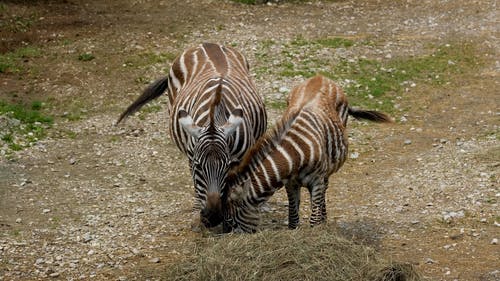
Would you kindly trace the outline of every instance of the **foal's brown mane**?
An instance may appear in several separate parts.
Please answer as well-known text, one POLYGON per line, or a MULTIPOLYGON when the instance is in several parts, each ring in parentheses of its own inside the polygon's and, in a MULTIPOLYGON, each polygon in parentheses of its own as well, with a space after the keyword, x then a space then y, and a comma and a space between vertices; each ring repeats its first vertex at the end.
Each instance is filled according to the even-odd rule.
POLYGON ((268 152, 272 150, 290 128, 302 110, 303 109, 292 109, 294 110, 287 111, 281 119, 277 121, 274 127, 261 136, 251 148, 244 154, 240 163, 229 171, 227 178, 227 186, 230 187, 237 183, 242 179, 246 178, 248 174, 265 156, 268 152))

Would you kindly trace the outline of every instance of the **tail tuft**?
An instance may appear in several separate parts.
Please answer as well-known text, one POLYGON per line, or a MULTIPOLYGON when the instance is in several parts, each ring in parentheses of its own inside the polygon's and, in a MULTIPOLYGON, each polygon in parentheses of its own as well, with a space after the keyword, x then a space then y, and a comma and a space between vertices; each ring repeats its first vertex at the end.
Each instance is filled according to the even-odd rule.
POLYGON ((134 101, 120 116, 116 124, 117 125, 123 120, 140 109, 143 106, 149 102, 155 99, 164 93, 168 86, 168 77, 164 77, 157 80, 148 86, 144 91, 141 96, 134 101))

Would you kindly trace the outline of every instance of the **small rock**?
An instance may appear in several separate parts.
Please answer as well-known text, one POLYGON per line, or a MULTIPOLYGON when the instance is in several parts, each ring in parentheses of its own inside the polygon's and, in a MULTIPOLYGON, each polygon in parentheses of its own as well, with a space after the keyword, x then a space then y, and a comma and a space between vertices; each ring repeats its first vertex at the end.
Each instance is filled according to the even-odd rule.
POLYGON ((418 224, 421 222, 418 220, 414 220, 410 222, 412 223, 410 224, 415 224, 413 225, 418 224))
POLYGON ((138 214, 144 213, 144 209, 141 207, 138 208, 134 211, 138 214))
POLYGON ((133 249, 132 247, 131 252, 136 255, 141 255, 141 253, 138 249, 134 248, 133 249))
POLYGON ((498 240, 499 239, 496 238, 492 239, 491 244, 493 245, 497 245, 498 244, 498 240))
POLYGON ((357 159, 359 157, 359 153, 358 152, 354 152, 350 154, 350 158, 353 159, 357 159))
POLYGON ((286 93, 290 92, 290 89, 284 86, 283 86, 279 88, 279 92, 282 93, 286 93))
POLYGON ((408 145, 412 144, 412 141, 409 139, 408 139, 404 141, 404 145, 408 145))
POLYGON ((160 258, 152 258, 148 261, 151 263, 159 263, 160 262, 160 258))
POLYGON ((44 209, 41 211, 45 214, 51 212, 51 210, 49 209, 44 209))
POLYGON ((443 218, 445 221, 449 221, 453 219, 459 218, 463 218, 465 215, 464 211, 462 210, 456 212, 454 211, 446 212, 442 212, 443 218))
POLYGON ((73 165, 77 163, 77 159, 73 158, 70 158, 69 162, 72 166, 73 165))
POLYGON ((90 242, 92 239, 92 237, 90 233, 84 233, 82 239, 83 237, 83 242, 86 243, 90 242))
POLYGON ((433 259, 429 258, 428 257, 425 261, 426 264, 434 264, 435 262, 433 259))
POLYGON ((15 222, 19 224, 20 222, 21 224, 22 220, 21 218, 17 218, 15 222))
POLYGON ((59 272, 55 272, 50 274, 49 275, 49 276, 54 278, 59 276, 61 274, 59 272))

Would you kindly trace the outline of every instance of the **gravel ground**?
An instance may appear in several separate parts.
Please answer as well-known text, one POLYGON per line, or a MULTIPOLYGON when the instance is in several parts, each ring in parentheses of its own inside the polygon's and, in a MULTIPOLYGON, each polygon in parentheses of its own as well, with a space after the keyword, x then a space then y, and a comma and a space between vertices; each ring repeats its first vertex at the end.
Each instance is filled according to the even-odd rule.
MULTIPOLYGON (((335 57, 363 57, 383 59, 418 56, 428 52, 427 45, 453 42, 474 42, 480 46, 478 52, 487 62, 479 71, 441 87, 418 84, 403 95, 400 104, 406 111, 395 112, 396 124, 388 126, 353 121, 350 133, 350 160, 332 179, 327 200, 329 223, 335 223, 348 235, 374 246, 382 253, 396 260, 413 262, 427 276, 435 280, 500 280, 500 255, 499 170, 500 148, 498 141, 499 31, 497 1, 321 1, 297 5, 290 4, 246 6, 226 1, 122 1, 112 4, 71 2, 51 4, 39 10, 43 20, 33 41, 44 46, 45 56, 26 63, 32 65, 44 65, 50 70, 18 79, 13 75, 0 75, 2 98, 15 91, 22 95, 52 98, 54 104, 66 106, 51 109, 57 118, 49 136, 30 148, 16 153, 12 159, 2 156, 0 163, 0 280, 44 280, 50 277, 62 280, 141 280, 141 272, 171 264, 190 255, 200 234, 191 232, 189 223, 193 191, 186 160, 171 142, 167 130, 165 98, 154 103, 163 109, 131 118, 122 126, 113 126, 118 115, 140 92, 144 86, 133 82, 138 76, 154 81, 168 65, 159 62, 133 69, 122 66, 125 56, 144 49, 178 54, 183 48, 205 41, 233 43, 248 57, 253 68, 262 67, 255 55, 260 41, 275 39, 273 52, 280 53, 280 47, 300 35, 312 38, 334 35, 355 38, 371 38, 381 44, 340 50, 328 55, 335 57), (101 66, 99 58, 84 65, 73 57, 82 52, 91 52, 105 60, 106 66, 101 66), (77 121, 65 120, 64 113, 82 105, 86 106, 77 121), (59 44, 58 38, 71 40, 71 45, 59 44), (73 132, 77 137, 68 137, 67 131, 73 132), (67 17, 61 11, 70 11, 67 17)), ((303 77, 255 76, 256 84, 266 99, 278 99, 303 77)), ((286 229, 286 196, 283 189, 271 199, 269 211, 263 219, 263 228, 286 229)), ((8 7, 25 14, 33 8, 8 3, 8 7)), ((270 123, 279 116, 280 110, 270 108, 270 123)), ((305 219, 309 213, 306 199, 301 211, 305 219)))

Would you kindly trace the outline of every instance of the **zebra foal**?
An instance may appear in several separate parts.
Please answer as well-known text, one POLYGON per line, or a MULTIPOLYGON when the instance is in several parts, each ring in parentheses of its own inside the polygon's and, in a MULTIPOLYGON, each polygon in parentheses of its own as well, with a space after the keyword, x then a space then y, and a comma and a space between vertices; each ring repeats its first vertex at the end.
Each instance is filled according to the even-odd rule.
POLYGON ((197 229, 200 210, 207 226, 218 224, 222 219, 219 212, 206 212, 220 207, 220 190, 223 186, 231 163, 239 162, 246 150, 255 143, 256 139, 264 133, 267 125, 267 117, 263 101, 258 94, 249 73, 249 65, 244 56, 233 48, 211 43, 204 43, 184 51, 173 63, 167 76, 156 81, 147 87, 143 94, 122 113, 117 123, 137 111, 144 105, 166 92, 168 97, 168 111, 170 119, 170 136, 179 149, 187 156, 195 190, 193 209, 195 215, 192 227, 197 229), (215 205, 206 207, 207 197, 215 205))
POLYGON ((300 189, 303 185, 309 189, 312 204, 310 220, 311 225, 320 224, 326 220, 325 194, 329 176, 340 168, 346 160, 348 148, 346 128, 348 115, 377 122, 391 122, 390 117, 381 112, 351 109, 343 92, 333 81, 321 76, 316 76, 295 87, 289 95, 288 106, 282 118, 270 132, 258 139, 255 145, 247 151, 239 165, 233 168, 229 174, 222 198, 223 228, 225 233, 233 230, 247 232, 256 232, 258 221, 258 206, 265 201, 280 187, 285 186, 289 202, 289 228, 296 228, 299 222, 300 189))

